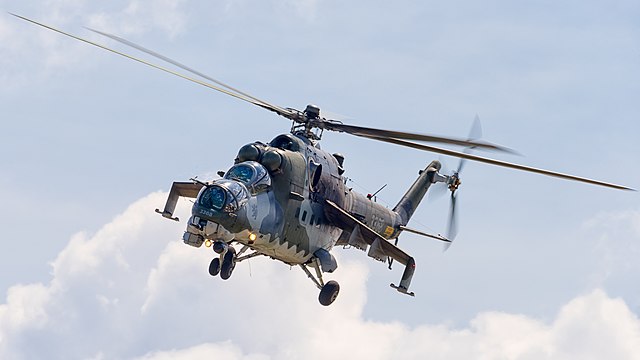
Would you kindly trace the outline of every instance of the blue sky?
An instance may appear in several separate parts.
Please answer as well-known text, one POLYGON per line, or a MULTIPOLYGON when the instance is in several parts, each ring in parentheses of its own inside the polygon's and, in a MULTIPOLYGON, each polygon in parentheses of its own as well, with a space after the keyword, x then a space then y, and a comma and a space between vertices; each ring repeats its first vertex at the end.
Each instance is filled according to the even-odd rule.
MULTIPOLYGON (((576 357, 578 349, 565 339, 603 335, 592 327, 621 332, 617 338, 638 344, 640 212, 637 193, 617 191, 472 163, 466 166, 459 198, 460 232, 453 247, 443 255, 440 244, 406 233, 399 243, 416 257, 418 268, 413 285, 417 298, 402 297, 387 286, 401 275, 399 267, 392 272, 355 250, 335 249, 342 264, 336 275, 344 291, 330 310, 318 310, 314 288, 301 272, 259 258, 222 285, 205 274, 210 254, 184 246, 179 241, 185 224, 166 224, 152 209, 161 207, 171 182, 228 168, 240 146, 256 140, 267 141, 290 128, 288 121, 223 95, 27 24, 7 14, 0 16, 0 107, 2 111, 0 138, 0 194, 4 200, 1 216, 0 286, 6 300, 0 302, 0 352, 24 358, 39 357, 38 349, 65 358, 166 356, 231 352, 229 356, 282 358, 313 345, 246 340, 241 336, 250 326, 267 331, 269 323, 322 336, 312 321, 288 321, 291 313, 321 322, 330 333, 341 320, 363 335, 359 344, 386 344, 377 334, 384 332, 401 343, 442 357, 541 358, 540 348, 548 358, 576 357), (169 332, 148 336, 160 324, 201 330, 227 319, 230 334, 173 338, 169 332), (85 338, 83 346, 62 347, 94 322, 93 330, 115 340, 123 331, 138 334, 119 349, 85 338), (195 317, 210 307, 212 297, 216 308, 232 308, 243 321, 237 322, 228 315, 195 317), (520 330, 541 335, 526 345, 502 335, 520 330), (59 332, 59 324, 70 322, 61 308, 74 308, 76 322, 59 332), (447 350, 423 341, 426 332, 450 345, 447 350), (155 310, 142 311, 156 292, 162 294, 155 310), (445 352, 464 345, 479 351, 467 354, 445 352), (493 344, 505 353, 482 352, 482 344, 493 344), (124 319, 132 316, 147 316, 135 326, 124 319), (137 269, 141 278, 129 276, 126 269, 137 269), (593 313, 613 314, 599 320, 593 313)), ((514 148, 525 156, 486 155, 640 188, 638 126, 640 82, 639 5, 634 2, 447 2, 222 1, 216 2, 120 0, 101 5, 82 0, 66 1, 0 1, 0 8, 40 20, 118 48, 84 29, 86 25, 128 38, 278 105, 300 108, 311 102, 358 125, 465 137, 476 113, 481 117, 485 139, 514 148)), ((324 134, 322 147, 343 153, 353 188, 369 193, 388 183, 378 199, 393 205, 427 163, 440 156, 338 134, 324 134)), ((435 232, 446 231, 447 197, 425 200, 410 225, 435 232)), ((614 341, 605 349, 587 348, 592 354, 635 358, 640 350, 614 341)), ((456 159, 440 158, 453 169, 456 159)), ((386 359, 384 348, 372 355, 386 359)))

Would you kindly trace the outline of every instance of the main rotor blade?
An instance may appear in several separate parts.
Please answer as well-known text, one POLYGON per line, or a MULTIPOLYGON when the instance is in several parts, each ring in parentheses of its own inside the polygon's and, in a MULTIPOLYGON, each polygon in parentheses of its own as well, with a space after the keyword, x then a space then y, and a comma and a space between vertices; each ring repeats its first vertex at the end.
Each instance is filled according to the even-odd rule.
MULTIPOLYGON (((36 21, 10 12, 9 14, 26 21, 77 40, 113 53, 148 66, 168 73, 209 88, 250 103, 254 105, 274 111, 276 110, 266 107, 263 103, 255 101, 245 96, 208 83, 182 74, 161 66, 151 63, 147 61, 127 54, 110 48, 105 46, 60 30, 53 27, 36 21)), ((285 113, 293 115, 292 112, 287 112, 285 113)))
POLYGON ((120 37, 108 33, 86 27, 87 29, 93 32, 109 38, 148 54, 152 56, 176 66, 182 69, 219 85, 225 88, 235 92, 259 103, 262 107, 275 112, 286 117, 290 112, 283 108, 260 99, 213 78, 201 72, 154 51, 120 37))
POLYGON ((331 122, 324 122, 324 128, 330 130, 349 133, 354 135, 379 139, 386 138, 413 140, 428 142, 441 143, 470 147, 488 149, 511 153, 516 153, 511 149, 487 142, 477 141, 473 139, 468 140, 422 134, 379 129, 331 122))
POLYGON ((621 185, 614 184, 573 175, 536 168, 517 164, 488 158, 457 151, 430 146, 397 139, 371 136, 360 136, 376 140, 390 143, 425 151, 433 152, 456 157, 513 169, 541 174, 544 175, 601 186, 617 189, 635 191, 635 189, 621 185))

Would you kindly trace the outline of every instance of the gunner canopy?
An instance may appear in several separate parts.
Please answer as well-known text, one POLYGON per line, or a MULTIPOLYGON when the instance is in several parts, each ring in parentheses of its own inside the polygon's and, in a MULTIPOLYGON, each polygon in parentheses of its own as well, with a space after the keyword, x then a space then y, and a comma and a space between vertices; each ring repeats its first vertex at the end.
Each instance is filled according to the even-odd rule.
POLYGON ((243 184, 237 181, 221 179, 214 182, 215 183, 202 189, 198 198, 198 204, 207 208, 227 212, 235 212, 245 204, 249 196, 247 189, 243 184))

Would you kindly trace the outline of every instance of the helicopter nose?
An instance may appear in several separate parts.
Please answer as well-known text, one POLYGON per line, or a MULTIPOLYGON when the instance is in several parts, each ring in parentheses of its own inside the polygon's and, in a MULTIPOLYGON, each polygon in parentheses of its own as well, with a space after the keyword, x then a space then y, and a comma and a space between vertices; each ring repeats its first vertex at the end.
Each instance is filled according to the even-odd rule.
POLYGON ((219 179, 202 188, 195 201, 192 210, 192 216, 219 224, 228 229, 231 229, 244 222, 244 210, 249 198, 249 193, 246 187, 241 183, 235 180, 225 179, 219 179))

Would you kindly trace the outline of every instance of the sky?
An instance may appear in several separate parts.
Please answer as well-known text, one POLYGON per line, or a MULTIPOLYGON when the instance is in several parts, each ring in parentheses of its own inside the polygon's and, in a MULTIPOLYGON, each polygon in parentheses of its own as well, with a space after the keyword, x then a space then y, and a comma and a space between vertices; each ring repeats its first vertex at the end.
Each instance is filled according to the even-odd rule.
MULTIPOLYGON (((458 197, 459 232, 454 245, 445 253, 438 242, 403 233, 399 244, 416 258, 415 299, 395 292, 387 285, 400 279, 402 268, 389 269, 357 250, 334 249, 340 268, 328 277, 341 283, 341 294, 331 307, 319 306, 315 287, 300 270, 261 257, 239 265, 229 282, 208 276, 209 250, 191 248, 180 241, 191 204, 186 199, 179 204, 180 223, 168 221, 152 211, 163 206, 171 183, 197 176, 210 179, 217 170, 229 168, 240 146, 258 140, 265 142, 290 129, 287 120, 224 95, 45 30, 8 15, 7 11, 30 17, 115 48, 129 50, 86 30, 85 26, 123 36, 278 105, 303 109, 309 102, 349 123, 366 126, 465 137, 476 113, 482 121, 484 139, 518 150, 523 156, 487 153, 483 155, 640 188, 638 125, 640 82, 640 5, 632 1, 507 2, 501 1, 412 2, 293 0, 195 2, 120 0, 102 4, 80 0, 48 1, 0 1, 0 141, 0 240, 0 358, 156 359, 181 358, 274 359, 344 357, 375 359, 397 358, 498 359, 640 359, 640 216, 639 195, 473 163, 466 164, 458 197)), ((436 158, 455 169, 458 160, 341 134, 324 133, 322 148, 345 155, 346 176, 354 189, 368 194, 387 184, 377 201, 392 207, 417 176, 417 171, 436 158)), ((413 228, 445 233, 449 198, 427 196, 410 223, 413 228)))

